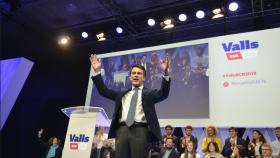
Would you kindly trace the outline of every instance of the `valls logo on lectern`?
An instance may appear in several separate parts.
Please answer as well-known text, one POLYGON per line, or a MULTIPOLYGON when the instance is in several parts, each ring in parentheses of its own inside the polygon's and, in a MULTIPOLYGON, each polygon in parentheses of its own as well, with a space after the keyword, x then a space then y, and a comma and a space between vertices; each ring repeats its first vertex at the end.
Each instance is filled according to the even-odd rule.
POLYGON ((256 58, 257 54, 258 53, 257 48, 259 48, 259 44, 257 41, 243 40, 235 43, 234 42, 222 43, 222 46, 226 54, 228 60, 239 60, 252 58, 256 58))
POLYGON ((74 134, 70 134, 70 150, 86 150, 88 145, 89 139, 89 137, 84 134, 80 134, 78 135, 74 134))

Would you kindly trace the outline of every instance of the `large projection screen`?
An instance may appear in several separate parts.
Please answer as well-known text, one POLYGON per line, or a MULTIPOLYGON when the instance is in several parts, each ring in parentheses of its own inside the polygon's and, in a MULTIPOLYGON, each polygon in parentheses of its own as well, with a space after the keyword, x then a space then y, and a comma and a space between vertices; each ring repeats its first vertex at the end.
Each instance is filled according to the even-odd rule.
MULTIPOLYGON (((161 59, 168 53, 172 57, 171 64, 171 73, 172 81, 170 95, 168 99, 156 105, 157 112, 161 127, 170 124, 175 126, 182 127, 188 124, 199 127, 211 124, 222 127, 234 126, 241 127, 270 127, 279 126, 280 96, 279 90, 280 88, 280 53, 278 48, 280 33, 280 28, 265 30, 203 39, 183 42, 131 50, 109 53, 98 55, 102 60, 102 73, 105 83, 111 88, 118 90, 129 88, 128 75, 129 66, 135 63, 143 64, 147 70, 147 78, 144 84, 149 88, 156 88, 160 85, 161 70, 157 68, 157 61, 161 59)), ((111 118, 114 107, 114 103, 98 95, 90 77, 92 76, 93 71, 91 68, 89 79, 86 101, 85 106, 102 106, 111 118)))

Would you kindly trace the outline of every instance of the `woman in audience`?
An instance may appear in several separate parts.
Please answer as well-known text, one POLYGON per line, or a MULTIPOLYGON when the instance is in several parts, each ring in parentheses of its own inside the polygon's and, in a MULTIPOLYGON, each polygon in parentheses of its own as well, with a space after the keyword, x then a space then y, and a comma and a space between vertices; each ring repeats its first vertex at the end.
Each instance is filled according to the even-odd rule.
POLYGON ((206 136, 207 137, 203 138, 202 146, 201 148, 203 153, 206 153, 208 149, 208 146, 210 142, 215 142, 217 144, 219 152, 223 151, 222 150, 222 143, 221 139, 217 137, 218 130, 217 129, 215 126, 208 126, 206 130, 206 136))
POLYGON ((60 147, 61 141, 56 137, 51 137, 46 144, 41 138, 42 132, 43 134, 43 129, 40 129, 38 132, 38 136, 40 145, 44 148, 45 148, 45 152, 44 157, 47 158, 61 158, 62 154, 62 148, 60 147))
POLYGON ((218 144, 215 142, 213 141, 209 143, 207 147, 207 154, 204 155, 204 158, 223 158, 223 156, 220 152, 219 147, 218 149, 218 144))
POLYGON ((188 141, 186 145, 186 146, 185 150, 183 154, 181 154, 180 158, 200 158, 200 156, 196 151, 195 147, 194 142, 190 141, 188 141))
POLYGON ((232 154, 231 154, 230 158, 244 158, 245 156, 244 150, 245 150, 243 146, 241 145, 234 145, 232 154))
POLYGON ((265 142, 266 144, 266 141, 262 133, 258 130, 253 130, 253 137, 252 142, 251 140, 248 146, 248 156, 251 157, 257 157, 261 155, 261 147, 265 142))

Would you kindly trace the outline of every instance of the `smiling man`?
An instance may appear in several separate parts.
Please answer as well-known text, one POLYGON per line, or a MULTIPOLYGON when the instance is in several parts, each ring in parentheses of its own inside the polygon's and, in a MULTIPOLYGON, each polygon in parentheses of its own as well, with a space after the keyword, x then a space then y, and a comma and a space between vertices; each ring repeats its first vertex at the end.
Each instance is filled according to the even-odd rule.
POLYGON ((101 63, 95 54, 91 54, 90 59, 91 65, 95 73, 92 79, 97 88, 98 92, 103 96, 114 101, 115 101, 115 108, 109 132, 109 138, 116 138, 116 158, 146 158, 148 155, 148 142, 159 141, 161 138, 160 128, 158 120, 155 109, 155 103, 159 102, 167 98, 169 94, 170 86, 170 79, 168 75, 168 70, 169 66, 168 61, 169 57, 167 56, 163 62, 161 62, 161 67, 164 73, 163 76, 161 87, 159 90, 153 89, 149 89, 143 86, 146 76, 146 72, 145 68, 141 65, 135 65, 131 66, 130 73, 130 80, 132 87, 129 89, 124 91, 120 91, 109 89, 106 87, 101 76, 100 70, 101 68, 101 63))

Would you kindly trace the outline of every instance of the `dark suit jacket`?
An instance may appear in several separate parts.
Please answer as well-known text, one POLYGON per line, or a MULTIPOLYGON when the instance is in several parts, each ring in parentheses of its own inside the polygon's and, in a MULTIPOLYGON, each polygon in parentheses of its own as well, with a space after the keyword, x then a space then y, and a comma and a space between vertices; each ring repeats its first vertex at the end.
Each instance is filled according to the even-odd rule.
MULTIPOLYGON (((190 141, 192 141, 194 144, 194 149, 197 150, 198 145, 198 141, 196 137, 192 135, 191 134, 190 141)), ((185 149, 185 148, 186 147, 182 148, 182 143, 186 136, 185 136, 181 138, 180 141, 180 148, 181 146, 180 152, 182 152, 183 153, 185 149)))
MULTIPOLYGON (((175 149, 177 148, 173 148, 171 152, 168 157, 169 158, 179 158, 180 157, 180 153, 175 149)), ((160 152, 160 156, 158 157, 163 158, 164 155, 166 151, 166 149, 164 149, 160 152)))
MULTIPOLYGON (((230 157, 233 151, 232 151, 231 147, 230 138, 228 138, 225 140, 225 144, 223 148, 222 153, 225 157, 230 157)), ((244 140, 242 138, 238 137, 237 138, 237 145, 241 145, 245 148, 244 149, 246 148, 245 144, 246 144, 244 140)), ((244 150, 243 152, 245 152, 244 150)))
MULTIPOLYGON (((142 93, 142 100, 143 110, 147 121, 148 127, 150 133, 150 137, 149 141, 154 142, 152 141, 157 141, 161 140, 161 135, 160 128, 155 108, 155 103, 159 102, 167 98, 169 94, 170 86, 170 81, 171 80, 167 81, 163 78, 162 81, 161 88, 158 90, 154 90, 148 89, 144 87, 142 93)), ((125 91, 117 91, 109 89, 106 87, 100 74, 96 76, 92 76, 92 79, 99 93, 103 96, 107 98, 115 101, 115 107, 113 116, 108 136, 110 138, 115 138, 116 136, 116 131, 119 125, 118 121, 121 116, 122 112, 122 97, 131 89, 129 89, 125 91)))

